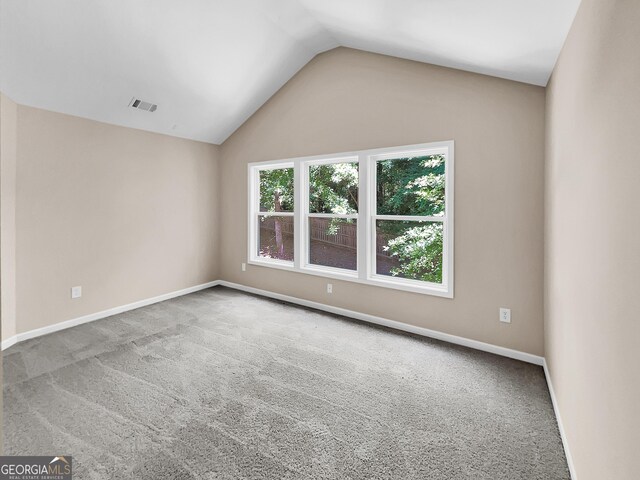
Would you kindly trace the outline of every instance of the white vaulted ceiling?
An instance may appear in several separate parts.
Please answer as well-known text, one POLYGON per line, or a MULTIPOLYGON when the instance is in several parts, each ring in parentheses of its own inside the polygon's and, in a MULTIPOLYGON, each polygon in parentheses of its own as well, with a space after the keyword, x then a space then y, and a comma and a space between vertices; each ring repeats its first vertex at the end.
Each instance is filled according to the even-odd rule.
POLYGON ((220 144, 316 54, 341 45, 545 86, 581 0, 0 0, 0 89, 19 103, 110 123, 220 144), (154 114, 127 107, 133 96, 159 105, 154 114))

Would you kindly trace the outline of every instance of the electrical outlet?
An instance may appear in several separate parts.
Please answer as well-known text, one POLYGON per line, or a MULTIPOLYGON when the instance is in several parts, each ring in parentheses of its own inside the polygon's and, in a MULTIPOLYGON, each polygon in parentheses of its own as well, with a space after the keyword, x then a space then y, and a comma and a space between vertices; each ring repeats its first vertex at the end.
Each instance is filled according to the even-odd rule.
POLYGON ((499 311, 499 318, 500 322, 507 323, 511 323, 511 309, 505 308, 500 308, 499 311))
POLYGON ((332 294, 332 286, 333 288, 332 284, 328 283, 327 286, 327 292, 328 294, 332 294))
POLYGON ((241 269, 244 273, 246 270, 246 263, 242 263, 241 265, 241 269))
POLYGON ((82 295, 82 287, 80 286, 76 286, 71 288, 71 298, 73 299, 80 298, 82 295))

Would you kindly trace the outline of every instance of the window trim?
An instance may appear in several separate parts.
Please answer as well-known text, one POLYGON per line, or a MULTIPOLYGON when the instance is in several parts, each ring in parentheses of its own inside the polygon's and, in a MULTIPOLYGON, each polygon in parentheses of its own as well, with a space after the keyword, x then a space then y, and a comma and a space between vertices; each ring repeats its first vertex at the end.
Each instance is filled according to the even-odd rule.
POLYGON ((256 168, 249 168, 248 189, 249 194, 248 198, 249 226, 249 242, 248 263, 252 263, 257 262, 271 266, 281 268, 292 269, 295 262, 258 256, 257 253, 258 240, 257 223, 258 218, 262 216, 290 216, 294 218, 294 259, 296 255, 295 236, 297 225, 296 213, 298 209, 296 207, 298 199, 295 195, 296 189, 295 168, 295 163, 291 161, 283 161, 279 162, 269 162, 256 168), (284 168, 294 168, 294 212, 260 212, 260 190, 259 172, 267 170, 281 169, 284 168))
MULTIPOLYGON (((300 161, 300 167, 302 180, 301 182, 302 188, 299 189, 301 194, 301 216, 299 240, 300 258, 300 269, 306 272, 313 273, 320 273, 324 272, 347 276, 350 278, 358 278, 358 273, 360 270, 359 258, 357 258, 356 270, 351 270, 313 264, 310 262, 311 248, 308 248, 310 237, 309 218, 335 218, 354 219, 358 222, 360 218, 360 194, 358 188, 358 213, 354 214, 341 214, 309 213, 310 204, 309 200, 310 186, 310 180, 309 171, 311 166, 326 165, 331 165, 343 163, 355 163, 360 165, 360 158, 356 155, 350 156, 342 156, 317 159, 300 161)), ((357 251, 360 251, 359 238, 357 244, 357 251)))
POLYGON ((422 144, 347 152, 252 163, 248 164, 248 247, 247 264, 279 269, 362 284, 449 298, 454 297, 454 140, 422 144), (376 180, 376 161, 413 156, 417 154, 430 155, 445 153, 445 212, 443 217, 376 215, 376 189, 372 188, 376 180), (407 279, 376 274, 373 248, 375 236, 375 220, 387 218, 391 220, 416 220, 443 223, 443 272, 442 285, 419 280, 407 279), (259 212, 259 171, 263 170, 294 167, 294 262, 258 256, 257 245, 258 238, 257 221, 258 215, 275 215, 275 212, 259 212), (324 214, 310 214, 308 192, 309 186, 308 169, 309 165, 354 162, 359 163, 358 213, 354 215, 324 214), (309 216, 336 218, 357 218, 357 271, 309 264, 308 260, 309 250, 306 244, 308 235, 306 231, 309 216))

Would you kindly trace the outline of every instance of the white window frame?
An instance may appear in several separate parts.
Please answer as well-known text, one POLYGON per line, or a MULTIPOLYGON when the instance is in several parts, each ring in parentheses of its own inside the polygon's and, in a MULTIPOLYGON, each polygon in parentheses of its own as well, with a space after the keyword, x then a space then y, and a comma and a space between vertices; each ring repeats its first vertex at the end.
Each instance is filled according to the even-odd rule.
POLYGON ((248 259, 249 264, 281 269, 352 282, 449 298, 453 298, 454 286, 454 141, 431 143, 289 159, 265 162, 255 162, 248 165, 249 218, 248 259), (400 216, 376 215, 376 162, 380 160, 432 155, 445 154, 445 215, 432 217, 422 216, 400 216), (443 268, 441 284, 376 274, 375 229, 376 219, 423 221, 443 223, 443 268), (358 215, 321 214, 309 214, 309 166, 313 165, 353 162, 359 163, 358 215), (309 218, 314 217, 345 218, 357 218, 357 271, 309 264, 308 232, 309 218), (284 215, 294 217, 294 261, 285 261, 258 256, 258 243, 257 220, 259 216, 284 215), (259 212, 259 172, 263 170, 294 167, 294 212, 259 212))
POLYGON ((296 238, 296 233, 298 226, 296 219, 296 205, 298 198, 294 194, 294 212, 260 212, 260 180, 259 175, 261 171, 290 168, 294 168, 294 193, 296 190, 296 168, 294 162, 290 161, 283 161, 263 164, 249 169, 249 256, 248 254, 249 263, 258 263, 281 268, 293 269, 295 262, 258 256, 258 251, 259 233, 257 227, 259 218, 265 216, 289 216, 294 218, 294 255, 295 257, 297 248, 296 238))
MULTIPOLYGON (((359 164, 359 157, 355 155, 351 156, 332 156, 328 158, 315 159, 311 160, 301 160, 300 164, 302 180, 300 189, 301 193, 301 214, 302 218, 299 238, 300 242, 295 246, 300 249, 301 254, 300 269, 308 273, 332 273, 341 276, 347 276, 351 278, 358 278, 358 273, 360 265, 359 258, 358 259, 356 270, 351 270, 313 264, 310 261, 310 249, 309 245, 310 237, 310 218, 333 218, 354 219, 359 220, 359 212, 356 214, 343 214, 309 213, 310 206, 309 202, 310 184, 309 170, 311 166, 336 164, 343 163, 354 163, 359 164)), ((360 210, 360 194, 358 194, 358 210, 360 210)), ((359 252, 360 245, 358 241, 357 246, 359 252)), ((359 228, 356 234, 360 235, 359 228)))

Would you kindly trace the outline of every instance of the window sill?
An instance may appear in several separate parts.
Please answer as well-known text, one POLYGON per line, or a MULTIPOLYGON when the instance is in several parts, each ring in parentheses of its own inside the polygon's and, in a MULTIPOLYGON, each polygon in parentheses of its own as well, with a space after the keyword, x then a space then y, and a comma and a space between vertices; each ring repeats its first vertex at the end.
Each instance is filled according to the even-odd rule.
POLYGON ((366 285, 434 296, 453 299, 453 289, 447 290, 446 286, 404 279, 399 279, 392 277, 386 277, 379 275, 374 275, 367 278, 360 278, 356 272, 348 273, 350 272, 343 273, 334 268, 324 268, 312 266, 305 266, 297 269, 292 262, 276 260, 258 259, 255 258, 248 261, 248 264, 256 266, 283 270, 291 272, 317 276, 366 285))

